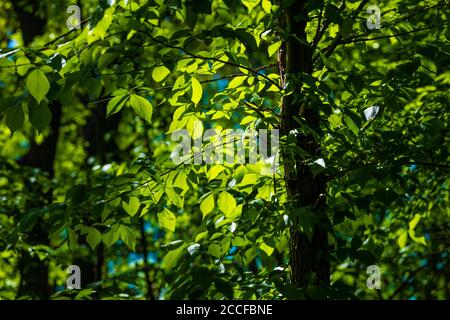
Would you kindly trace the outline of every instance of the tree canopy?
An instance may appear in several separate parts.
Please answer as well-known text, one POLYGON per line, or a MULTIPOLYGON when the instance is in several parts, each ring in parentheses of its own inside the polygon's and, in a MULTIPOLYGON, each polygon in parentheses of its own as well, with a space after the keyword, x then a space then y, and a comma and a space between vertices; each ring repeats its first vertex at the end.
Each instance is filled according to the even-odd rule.
POLYGON ((6 0, 0 4, 0 299, 445 299, 449 299, 450 155, 450 27, 450 2, 446 0, 115 0, 52 1, 6 0), (213 154, 231 161, 211 161, 205 154, 226 142, 229 132, 235 132, 236 148, 213 154), (183 129, 189 136, 189 154, 177 163, 179 139, 174 136, 183 129), (81 287, 67 289, 68 266, 80 266, 81 287), (269 156, 252 161, 239 159, 236 152, 246 156, 267 141, 269 156), (381 287, 370 286, 378 271, 381 287), (278 131, 280 140, 269 139, 278 131))

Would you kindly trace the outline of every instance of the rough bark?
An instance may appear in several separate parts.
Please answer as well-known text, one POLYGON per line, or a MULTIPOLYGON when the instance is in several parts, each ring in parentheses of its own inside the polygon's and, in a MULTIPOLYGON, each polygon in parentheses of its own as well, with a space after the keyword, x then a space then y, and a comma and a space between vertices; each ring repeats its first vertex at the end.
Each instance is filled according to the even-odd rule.
MULTIPOLYGON (((300 229, 301 221, 295 209, 306 208, 316 216, 318 220, 327 220, 324 216, 326 187, 326 182, 323 175, 314 175, 306 161, 298 156, 292 157, 285 152, 284 162, 285 178, 288 197, 292 209, 290 215, 291 219, 290 238, 290 265, 292 276, 292 282, 298 287, 304 288, 311 282, 325 287, 329 286, 329 251, 327 237, 327 232, 321 225, 315 224, 311 239, 300 229)), ((320 157, 321 147, 312 134, 305 134, 301 132, 299 123, 297 119, 301 118, 308 127, 320 132, 318 111, 316 107, 309 105, 307 98, 300 90, 300 84, 295 84, 297 77, 303 73, 312 74, 312 53, 309 47, 297 39, 307 40, 305 30, 307 22, 306 18, 308 13, 304 6, 305 1, 297 1, 286 8, 285 19, 284 23, 287 34, 283 48, 285 53, 281 52, 280 59, 280 71, 285 71, 291 86, 294 82, 293 94, 287 96, 283 99, 282 114, 282 122, 281 126, 283 135, 287 136, 294 130, 298 131, 294 138, 296 146, 307 152, 310 159, 316 159, 320 157)))

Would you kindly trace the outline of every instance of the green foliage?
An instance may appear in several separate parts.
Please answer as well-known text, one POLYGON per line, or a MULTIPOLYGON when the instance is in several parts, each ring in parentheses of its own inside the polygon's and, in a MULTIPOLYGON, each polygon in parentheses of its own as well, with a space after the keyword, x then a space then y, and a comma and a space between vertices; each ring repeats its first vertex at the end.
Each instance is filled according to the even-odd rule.
POLYGON ((30 93, 36 100, 39 103, 45 98, 50 88, 50 85, 47 78, 43 72, 38 69, 36 69, 29 74, 26 81, 28 89, 30 93))
POLYGON ((131 93, 130 98, 130 102, 131 106, 136 113, 142 118, 147 121, 151 123, 153 108, 150 102, 144 98, 140 96, 131 93))

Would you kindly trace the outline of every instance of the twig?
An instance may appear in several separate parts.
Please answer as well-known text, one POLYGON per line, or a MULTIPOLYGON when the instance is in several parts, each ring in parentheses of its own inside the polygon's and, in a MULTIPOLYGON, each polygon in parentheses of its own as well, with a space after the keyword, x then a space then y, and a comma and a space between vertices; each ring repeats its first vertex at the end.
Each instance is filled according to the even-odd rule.
POLYGON ((265 79, 277 87, 280 91, 284 89, 275 81, 271 79, 266 75, 261 73, 254 69, 247 66, 232 62, 213 57, 207 57, 198 55, 190 52, 181 47, 167 43, 157 39, 147 32, 145 31, 137 31, 147 35, 151 39, 155 42, 164 46, 168 48, 179 50, 192 57, 197 59, 214 61, 246 70, 251 72, 265 79))

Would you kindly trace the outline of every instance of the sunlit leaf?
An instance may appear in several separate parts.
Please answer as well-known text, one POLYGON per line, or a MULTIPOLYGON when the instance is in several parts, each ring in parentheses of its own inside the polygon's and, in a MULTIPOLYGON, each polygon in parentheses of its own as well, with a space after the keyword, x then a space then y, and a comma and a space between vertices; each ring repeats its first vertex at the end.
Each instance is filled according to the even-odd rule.
POLYGON ((150 123, 152 122, 152 118, 153 108, 151 103, 146 99, 142 97, 135 94, 131 94, 130 97, 130 102, 131 106, 136 113, 142 118, 148 122, 150 123))
POLYGON ((191 99, 194 104, 198 104, 201 100, 203 95, 203 89, 201 84, 196 78, 192 77, 191 79, 192 87, 192 95, 191 99))
POLYGON ((213 210, 215 205, 214 201, 214 197, 212 193, 205 198, 203 200, 200 205, 200 209, 203 215, 203 218, 213 210))
POLYGON ((219 194, 217 202, 218 206, 218 207, 225 215, 226 216, 231 216, 236 206, 236 202, 233 196, 227 192, 225 191, 219 194))
POLYGON ((29 74, 26 81, 28 89, 30 93, 36 100, 39 103, 45 98, 50 88, 50 85, 48 80, 44 73, 38 69, 36 69, 29 74))
POLYGON ((166 208, 164 208, 164 210, 162 212, 158 213, 158 220, 161 226, 166 229, 173 232, 174 230, 175 232, 176 222, 177 220, 175 215, 169 210, 166 208))

